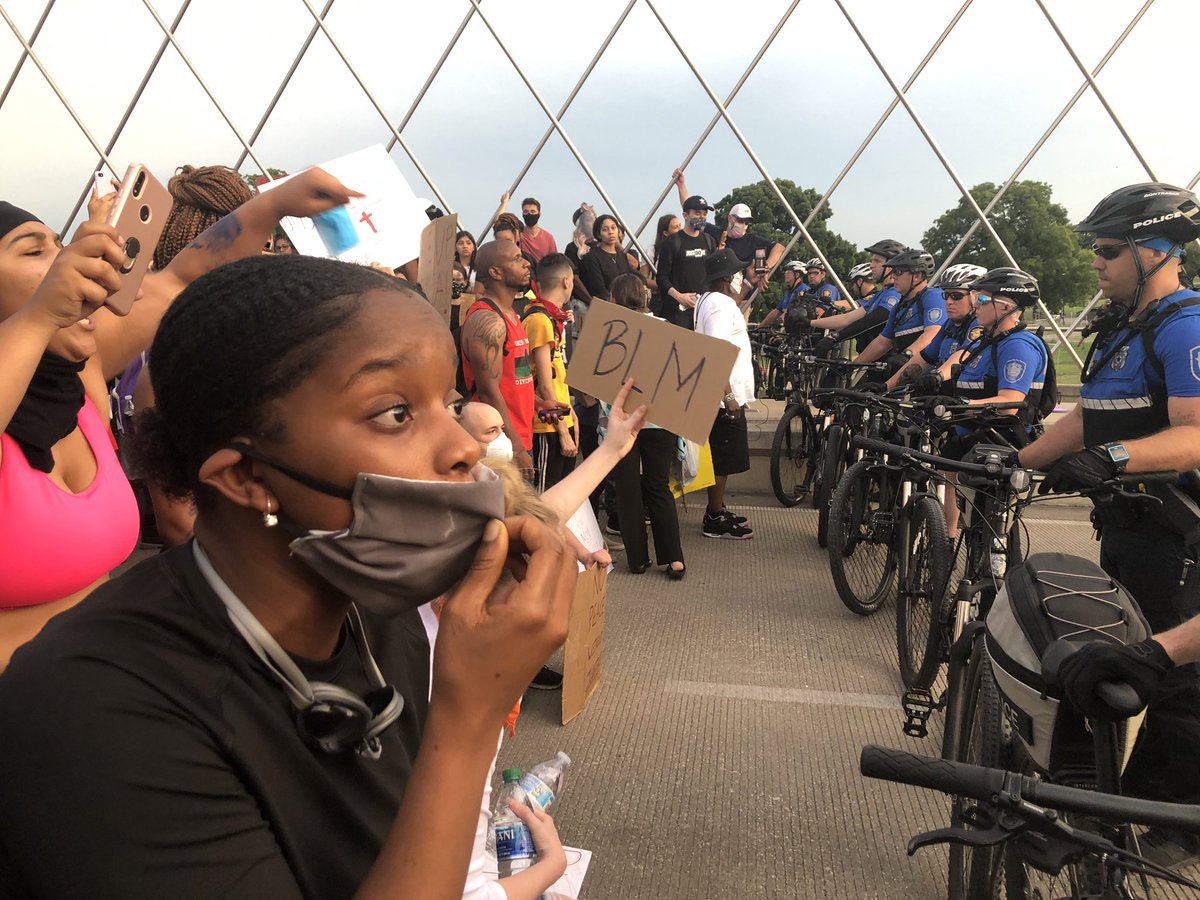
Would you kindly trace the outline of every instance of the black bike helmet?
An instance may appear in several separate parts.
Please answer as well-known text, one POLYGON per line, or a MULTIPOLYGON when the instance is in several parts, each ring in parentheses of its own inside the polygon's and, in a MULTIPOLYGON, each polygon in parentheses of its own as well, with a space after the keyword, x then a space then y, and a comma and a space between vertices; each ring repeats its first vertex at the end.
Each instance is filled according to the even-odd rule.
POLYGON ((1163 183, 1142 183, 1121 188, 1104 198, 1086 218, 1074 228, 1075 232, 1088 233, 1111 238, 1132 237, 1135 241, 1164 236, 1179 245, 1200 237, 1200 206, 1196 194, 1186 189, 1163 183))
POLYGON ((903 269, 924 275, 927 279, 935 271, 936 267, 932 255, 918 248, 907 249, 888 259, 884 266, 893 269, 903 269))
POLYGON ((1032 275, 1013 267, 1000 267, 986 272, 982 277, 970 284, 970 289, 990 295, 1003 297, 1010 300, 1023 309, 1035 304, 1040 296, 1038 282, 1032 275))
POLYGON ((869 253, 880 255, 886 260, 891 258, 901 253, 907 249, 906 245, 898 241, 890 239, 885 239, 879 241, 872 245, 864 248, 869 253))

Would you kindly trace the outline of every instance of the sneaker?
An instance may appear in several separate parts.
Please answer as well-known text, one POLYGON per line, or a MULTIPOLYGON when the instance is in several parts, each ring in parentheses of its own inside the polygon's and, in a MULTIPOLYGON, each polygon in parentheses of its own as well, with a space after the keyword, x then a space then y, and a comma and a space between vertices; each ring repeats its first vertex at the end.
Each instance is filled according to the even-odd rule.
POLYGON ((722 513, 714 515, 706 512, 703 521, 703 533, 705 537, 741 540, 753 538, 754 531, 744 524, 740 524, 727 517, 722 513))
POLYGON ((1179 869, 1200 859, 1200 839, 1168 829, 1152 828, 1144 834, 1138 840, 1140 854, 1150 861, 1169 869, 1179 869))
POLYGON ((547 666, 543 666, 535 676, 530 684, 530 689, 543 690, 556 690, 561 689, 563 682, 563 674, 551 669, 547 666))
POLYGON ((745 525, 748 521, 747 517, 740 516, 735 514, 726 507, 723 509, 721 515, 739 525, 745 525))

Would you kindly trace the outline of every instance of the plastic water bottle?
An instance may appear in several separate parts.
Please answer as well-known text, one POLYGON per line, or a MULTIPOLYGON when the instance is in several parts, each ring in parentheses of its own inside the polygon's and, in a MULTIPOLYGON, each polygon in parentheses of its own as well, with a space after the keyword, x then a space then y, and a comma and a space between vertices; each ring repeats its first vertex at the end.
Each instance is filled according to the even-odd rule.
POLYGON ((527 797, 520 784, 521 770, 517 768, 505 769, 502 774, 504 784, 498 793, 493 821, 493 828, 499 877, 504 878, 529 868, 536 860, 536 852, 531 834, 528 828, 509 807, 509 800, 519 803, 527 803, 527 797))
POLYGON ((556 797, 562 793, 566 769, 571 765, 571 758, 564 752, 560 751, 552 758, 536 765, 520 778, 520 786, 524 791, 528 804, 532 807, 536 804, 544 811, 548 812, 556 797))

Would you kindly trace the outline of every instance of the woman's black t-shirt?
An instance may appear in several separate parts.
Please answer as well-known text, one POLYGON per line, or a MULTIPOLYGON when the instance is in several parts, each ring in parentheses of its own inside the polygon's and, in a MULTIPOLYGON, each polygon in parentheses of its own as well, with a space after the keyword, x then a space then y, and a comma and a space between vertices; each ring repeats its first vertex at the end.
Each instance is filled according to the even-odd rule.
MULTIPOLYGON (((374 862, 397 810, 417 752, 428 704, 429 644, 416 610, 388 619, 363 615, 369 645, 385 678, 404 698, 402 717, 381 736, 384 751, 379 759, 327 755, 301 738, 285 691, 246 645, 199 571, 190 545, 147 560, 50 622, 35 640, 15 654, 0 686, 0 898, 59 898, 347 898, 354 894, 374 862)), ((362 695, 369 687, 354 641, 344 638, 330 661, 296 661, 309 679, 332 682, 362 695)))

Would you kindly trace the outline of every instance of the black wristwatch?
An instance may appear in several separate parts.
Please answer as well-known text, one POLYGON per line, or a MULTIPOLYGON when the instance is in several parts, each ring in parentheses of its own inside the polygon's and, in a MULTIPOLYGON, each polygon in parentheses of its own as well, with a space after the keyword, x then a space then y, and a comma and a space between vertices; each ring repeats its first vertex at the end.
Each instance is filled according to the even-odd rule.
POLYGON ((1101 449, 1106 453, 1116 469, 1117 474, 1123 474, 1129 461, 1130 456, 1125 446, 1119 442, 1112 442, 1101 445, 1101 449))

